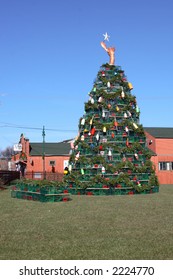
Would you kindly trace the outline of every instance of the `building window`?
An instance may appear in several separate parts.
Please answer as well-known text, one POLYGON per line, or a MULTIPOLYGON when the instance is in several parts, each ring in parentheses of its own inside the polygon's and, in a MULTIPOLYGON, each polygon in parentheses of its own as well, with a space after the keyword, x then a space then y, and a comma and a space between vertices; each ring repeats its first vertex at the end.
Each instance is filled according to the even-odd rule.
POLYGON ((37 172, 35 173, 34 174, 34 178, 37 179, 41 179, 42 177, 41 173, 37 172))
POLYGON ((67 167, 68 167, 69 160, 64 160, 63 164, 64 166, 63 165, 64 169, 67 167))
POLYGON ((173 162, 159 162, 159 170, 173 170, 173 162))
POLYGON ((172 171, 173 169, 173 162, 170 162, 171 168, 172 171))
POLYGON ((51 160, 50 162, 49 160, 49 165, 51 166, 55 166, 56 165, 56 161, 51 160))

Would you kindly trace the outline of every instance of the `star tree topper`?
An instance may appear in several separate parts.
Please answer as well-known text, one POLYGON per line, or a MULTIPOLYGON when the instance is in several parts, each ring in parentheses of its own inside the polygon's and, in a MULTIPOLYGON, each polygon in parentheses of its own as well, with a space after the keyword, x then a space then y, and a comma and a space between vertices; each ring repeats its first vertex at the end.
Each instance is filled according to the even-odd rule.
POLYGON ((110 36, 109 36, 107 32, 104 34, 103 33, 104 39, 104 41, 109 41, 110 36))
POLYGON ((113 47, 107 47, 105 41, 109 41, 109 37, 110 37, 107 32, 104 34, 103 33, 104 39, 101 43, 102 48, 107 52, 110 58, 109 64, 112 65, 114 65, 115 59, 115 57, 114 52, 115 54, 115 48, 113 47))

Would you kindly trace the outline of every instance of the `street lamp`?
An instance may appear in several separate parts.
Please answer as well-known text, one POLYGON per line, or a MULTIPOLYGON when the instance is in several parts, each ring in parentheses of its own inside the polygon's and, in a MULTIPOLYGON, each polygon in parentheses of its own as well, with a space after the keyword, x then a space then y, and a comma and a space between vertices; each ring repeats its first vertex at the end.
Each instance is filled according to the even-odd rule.
POLYGON ((43 178, 46 179, 45 166, 45 134, 46 136, 45 131, 45 127, 43 126, 42 134, 43 138, 42 148, 42 152, 43 166, 43 178))

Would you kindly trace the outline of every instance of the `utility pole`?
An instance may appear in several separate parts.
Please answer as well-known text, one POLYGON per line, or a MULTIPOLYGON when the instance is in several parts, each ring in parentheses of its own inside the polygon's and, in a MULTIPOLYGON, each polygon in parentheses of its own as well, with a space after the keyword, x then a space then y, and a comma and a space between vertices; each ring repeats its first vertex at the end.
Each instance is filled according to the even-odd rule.
POLYGON ((42 152, 43 166, 43 179, 46 179, 45 164, 45 134, 46 136, 45 131, 45 127, 43 126, 42 134, 43 138, 42 148, 42 152))

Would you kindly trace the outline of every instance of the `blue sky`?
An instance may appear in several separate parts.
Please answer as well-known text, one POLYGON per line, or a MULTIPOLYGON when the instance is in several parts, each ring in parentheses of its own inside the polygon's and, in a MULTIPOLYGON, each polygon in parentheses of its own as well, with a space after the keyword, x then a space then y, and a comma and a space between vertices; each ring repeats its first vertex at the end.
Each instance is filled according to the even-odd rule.
POLYGON ((147 0, 143 1, 135 0, 65 0, 61 1, 55 0, 0 0, 0 149, 4 149, 8 146, 18 143, 21 132, 32 142, 42 142, 42 129, 44 124, 46 131, 46 142, 56 142, 71 138, 77 135, 79 118, 84 114, 84 104, 88 99, 88 93, 92 88, 94 80, 101 65, 109 61, 107 54, 100 46, 104 33, 108 32, 110 39, 108 45, 116 47, 116 65, 120 65, 125 72, 128 79, 134 86, 133 93, 137 98, 138 105, 141 111, 140 121, 144 126, 173 127, 172 107, 173 103, 172 77, 173 53, 173 19, 172 15, 173 5, 172 0, 147 0))

